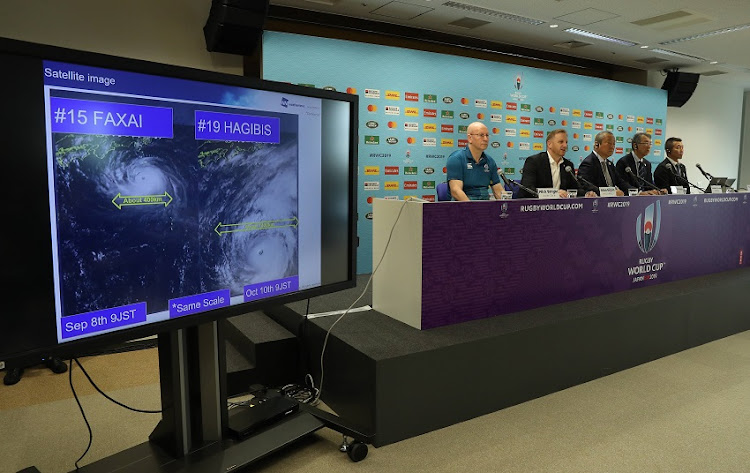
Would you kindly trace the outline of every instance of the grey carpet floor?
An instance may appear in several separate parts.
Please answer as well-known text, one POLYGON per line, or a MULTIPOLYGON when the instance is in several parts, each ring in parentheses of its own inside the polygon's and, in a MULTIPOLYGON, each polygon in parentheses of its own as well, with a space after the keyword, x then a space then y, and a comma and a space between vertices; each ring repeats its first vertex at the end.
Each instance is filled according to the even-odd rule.
MULTIPOLYGON (((396 472, 663 472, 688 473, 723 472, 742 473, 750 471, 750 331, 732 336, 469 421, 380 448, 371 448, 367 459, 354 465, 338 449, 341 435, 325 428, 287 449, 254 465, 251 471, 267 473, 396 472)), ((74 462, 87 446, 87 432, 73 398, 3 409, 3 399, 14 387, 0 386, 0 473, 12 473, 34 464, 44 473, 73 471, 74 462)), ((158 419, 151 415, 132 413, 110 403, 97 394, 87 393, 81 397, 94 432, 93 446, 82 465, 145 441, 158 419)), ((138 407, 151 408, 159 404, 158 384, 114 388, 109 394, 119 400, 138 407)), ((34 371, 20 382, 32 391, 49 389, 50 383, 67 383, 67 375, 34 376, 34 371)), ((127 376, 129 370, 157 370, 154 353, 152 367, 139 355, 137 366, 129 366, 118 358, 120 375, 127 376)), ((106 359, 95 364, 106 369, 106 359)), ((85 379, 76 377, 74 382, 84 384, 85 379)), ((98 372, 89 371, 96 381, 98 372)))

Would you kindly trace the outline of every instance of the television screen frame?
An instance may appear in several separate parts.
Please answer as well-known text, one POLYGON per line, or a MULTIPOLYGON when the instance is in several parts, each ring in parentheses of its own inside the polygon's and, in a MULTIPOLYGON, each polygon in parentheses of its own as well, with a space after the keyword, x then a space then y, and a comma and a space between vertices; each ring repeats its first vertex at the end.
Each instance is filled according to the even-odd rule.
MULTIPOLYGON (((119 343, 201 324, 294 301, 356 287, 357 168, 358 96, 332 91, 178 66, 0 38, 0 61, 9 62, 11 56, 16 58, 0 79, 0 95, 5 109, 0 114, 0 124, 6 137, 4 149, 9 152, 10 162, 3 193, 8 200, 25 194, 27 198, 5 207, 2 214, 6 222, 25 222, 15 231, 7 231, 3 238, 3 259, 6 263, 4 291, 10 301, 0 319, 0 362, 22 364, 50 356, 72 357, 119 343), (303 288, 261 299, 235 303, 231 305, 67 341, 58 341, 59 289, 52 257, 55 225, 51 210, 49 190, 55 177, 48 174, 46 134, 51 115, 45 117, 44 61, 74 64, 86 68, 95 68, 162 77, 284 95, 294 103, 294 97, 320 99, 322 107, 320 190, 320 278, 319 285, 303 288), (337 126, 326 126, 325 103, 339 111, 346 107, 348 115, 339 113, 337 126), (38 69, 38 75, 32 78, 28 75, 29 68, 38 69), (349 130, 340 130, 342 116, 349 130), (329 146, 336 149, 328 154, 329 146)), ((316 199, 315 195, 300 193, 298 201, 316 199)), ((299 174, 298 183, 309 176, 299 174)), ((296 158, 302 157, 302 144, 296 158)), ((295 224, 295 235, 300 231, 295 224)), ((224 104, 216 102, 217 109, 224 104)))

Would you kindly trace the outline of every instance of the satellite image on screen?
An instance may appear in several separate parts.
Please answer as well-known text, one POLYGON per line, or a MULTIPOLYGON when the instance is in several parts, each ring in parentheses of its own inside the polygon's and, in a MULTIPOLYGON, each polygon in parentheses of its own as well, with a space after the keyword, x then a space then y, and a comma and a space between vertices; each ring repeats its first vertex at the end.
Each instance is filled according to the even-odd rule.
MULTIPOLYGON (((298 137, 297 116, 231 109, 233 116, 264 115, 258 119, 277 122, 278 142, 256 142, 247 140, 205 139, 198 131, 197 112, 217 113, 222 108, 184 103, 136 99, 123 102, 172 112, 171 137, 125 136, 127 127, 142 135, 139 120, 149 120, 148 114, 141 116, 138 111, 99 114, 102 124, 107 117, 119 128, 109 134, 53 132, 51 136, 54 159, 54 179, 62 316, 66 316, 145 301, 148 314, 167 310, 169 299, 228 289, 232 296, 243 294, 243 286, 298 275, 297 189, 298 175, 298 137)), ((90 100, 68 118, 91 122, 94 116, 90 100)), ((67 117, 54 114, 52 120, 61 121, 67 117)))

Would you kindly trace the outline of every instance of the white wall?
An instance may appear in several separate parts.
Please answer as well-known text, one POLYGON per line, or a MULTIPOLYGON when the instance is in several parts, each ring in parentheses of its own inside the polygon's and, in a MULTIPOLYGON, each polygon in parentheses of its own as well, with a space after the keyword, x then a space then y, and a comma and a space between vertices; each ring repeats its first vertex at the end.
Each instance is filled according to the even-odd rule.
MULTIPOLYGON (((685 149, 683 161, 687 168, 689 181, 701 187, 706 187, 707 181, 695 166, 697 162, 709 173, 718 177, 738 178, 741 143, 742 139, 743 89, 738 86, 734 86, 719 82, 709 77, 701 77, 694 93, 687 103, 680 108, 667 107, 667 126, 663 141, 673 136, 682 138, 685 149)), ((649 73, 649 86, 660 87, 665 78, 659 73, 649 73)))
POLYGON ((202 30, 209 13, 212 0, 0 0, 0 36, 8 38, 134 58, 207 70, 236 74, 242 74, 242 56, 207 52, 202 30))

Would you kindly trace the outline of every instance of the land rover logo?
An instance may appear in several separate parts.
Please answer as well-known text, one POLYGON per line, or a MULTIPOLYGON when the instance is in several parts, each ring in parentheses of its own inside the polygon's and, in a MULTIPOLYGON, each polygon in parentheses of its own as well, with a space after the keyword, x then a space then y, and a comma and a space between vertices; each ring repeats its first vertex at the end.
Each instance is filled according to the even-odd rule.
POLYGON ((502 145, 499 142, 495 141, 494 140, 491 144, 492 147, 494 148, 498 148, 502 145))
POLYGON ((465 112, 461 112, 459 116, 463 119, 468 119, 470 117, 469 113, 465 112))
POLYGON ((373 129, 378 127, 378 122, 374 121, 368 121, 366 124, 367 127, 373 129))
POLYGON ((618 126, 617 129, 617 131, 621 131, 620 132, 624 130, 624 127, 622 126, 618 126))
POLYGON ((579 149, 579 146, 573 146, 571 149, 575 152, 579 151, 580 147, 579 149))
POLYGON ((451 104, 453 103, 453 99, 450 97, 446 97, 448 96, 442 98, 443 102, 447 104, 451 104))
POLYGON ((430 167, 426 167, 425 169, 424 167, 424 173, 430 175, 428 174, 433 174, 435 172, 434 168, 430 167))
POLYGON ((554 126, 558 123, 556 121, 551 119, 551 120, 548 121, 548 125, 550 126, 554 126))
POLYGON ((609 119, 613 119, 614 117, 614 115, 610 113, 610 114, 607 115, 608 120, 609 119))
POLYGON ((535 109, 538 112, 543 112, 544 108, 541 106, 536 106, 535 109))
POLYGON ((371 220, 373 219, 373 212, 369 212, 365 215, 366 219, 371 220))
POLYGON ((389 137, 385 139, 388 144, 394 144, 398 143, 398 139, 395 137, 389 137))
POLYGON ((322 88, 325 90, 333 91, 337 91, 336 90, 333 86, 326 86, 322 88))

